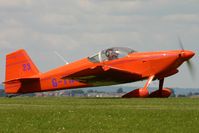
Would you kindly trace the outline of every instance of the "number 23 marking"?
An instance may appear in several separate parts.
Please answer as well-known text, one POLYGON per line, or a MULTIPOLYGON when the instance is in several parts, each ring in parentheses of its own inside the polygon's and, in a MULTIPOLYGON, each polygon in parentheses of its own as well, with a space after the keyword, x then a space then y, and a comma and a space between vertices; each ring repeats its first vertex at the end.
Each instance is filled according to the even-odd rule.
POLYGON ((27 64, 23 64, 23 71, 30 71, 31 70, 31 66, 28 62, 27 64))

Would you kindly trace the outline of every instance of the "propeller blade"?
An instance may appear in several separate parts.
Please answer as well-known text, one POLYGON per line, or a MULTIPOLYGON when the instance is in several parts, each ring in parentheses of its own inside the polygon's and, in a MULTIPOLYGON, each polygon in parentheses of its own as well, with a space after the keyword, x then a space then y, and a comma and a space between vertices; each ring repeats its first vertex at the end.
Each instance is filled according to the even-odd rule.
POLYGON ((194 65, 192 61, 188 60, 186 63, 191 76, 194 80, 195 77, 195 70, 194 65))
POLYGON ((180 37, 178 35, 178 39, 179 45, 182 51, 184 51, 184 47, 180 37))

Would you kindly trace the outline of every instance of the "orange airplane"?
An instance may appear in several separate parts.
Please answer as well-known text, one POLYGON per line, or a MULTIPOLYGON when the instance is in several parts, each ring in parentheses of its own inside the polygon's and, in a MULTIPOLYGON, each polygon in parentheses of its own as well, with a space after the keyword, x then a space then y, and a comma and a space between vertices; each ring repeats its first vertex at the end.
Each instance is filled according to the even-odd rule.
POLYGON ((5 92, 7 95, 14 94, 21 94, 38 92, 51 91, 66 89, 70 89, 87 87, 102 86, 112 85, 126 83, 134 82, 147 79, 146 83, 143 88, 136 89, 122 96, 123 98, 140 97, 169 97, 171 93, 170 89, 166 88, 163 88, 164 78, 171 76, 178 73, 178 67, 186 61, 190 64, 189 59, 193 57, 195 53, 191 51, 185 50, 157 51, 158 52, 137 52, 133 50, 128 48, 118 47, 113 47, 101 51, 93 56, 88 57, 63 66, 57 68, 44 73, 41 73, 24 50, 22 49, 15 52, 11 53, 6 56, 6 63, 5 88, 5 92), (159 89, 149 94, 148 87, 153 80, 159 80, 159 89))

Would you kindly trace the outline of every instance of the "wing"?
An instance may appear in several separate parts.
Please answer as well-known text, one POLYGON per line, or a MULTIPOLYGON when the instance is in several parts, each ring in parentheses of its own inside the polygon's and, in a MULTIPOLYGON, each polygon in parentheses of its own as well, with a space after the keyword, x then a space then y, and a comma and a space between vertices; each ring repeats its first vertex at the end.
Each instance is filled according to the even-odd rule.
POLYGON ((98 86, 105 85, 111 85, 120 83, 124 83, 131 82, 142 77, 141 75, 136 73, 127 71, 120 68, 117 68, 109 66, 97 66, 93 68, 88 68, 68 74, 63 76, 62 79, 72 79, 80 81, 78 82, 88 83, 92 85, 98 86))

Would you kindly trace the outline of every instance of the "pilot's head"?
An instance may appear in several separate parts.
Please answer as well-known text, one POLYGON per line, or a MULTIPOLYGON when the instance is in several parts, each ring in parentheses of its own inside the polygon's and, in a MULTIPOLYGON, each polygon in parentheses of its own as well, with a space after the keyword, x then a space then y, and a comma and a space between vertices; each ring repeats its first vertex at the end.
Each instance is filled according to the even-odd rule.
POLYGON ((107 53, 105 53, 109 60, 112 60, 117 58, 118 57, 118 53, 115 53, 117 52, 112 49, 107 49, 106 52, 107 53))

